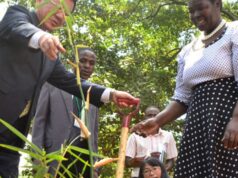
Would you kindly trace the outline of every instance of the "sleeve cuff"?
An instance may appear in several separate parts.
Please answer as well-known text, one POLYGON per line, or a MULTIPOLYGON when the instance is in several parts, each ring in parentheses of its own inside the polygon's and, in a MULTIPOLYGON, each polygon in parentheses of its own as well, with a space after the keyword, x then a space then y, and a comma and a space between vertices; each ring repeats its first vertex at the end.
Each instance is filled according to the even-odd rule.
POLYGON ((29 42, 28 46, 35 49, 39 49, 40 48, 39 43, 39 39, 44 35, 51 35, 48 33, 43 31, 39 31, 35 33, 31 38, 29 42))
POLYGON ((103 93, 101 97, 101 102, 105 103, 109 103, 110 101, 110 93, 115 90, 108 88, 106 88, 103 93))
POLYGON ((186 107, 188 107, 188 104, 178 99, 172 98, 171 99, 171 100, 181 104, 185 106, 186 107))

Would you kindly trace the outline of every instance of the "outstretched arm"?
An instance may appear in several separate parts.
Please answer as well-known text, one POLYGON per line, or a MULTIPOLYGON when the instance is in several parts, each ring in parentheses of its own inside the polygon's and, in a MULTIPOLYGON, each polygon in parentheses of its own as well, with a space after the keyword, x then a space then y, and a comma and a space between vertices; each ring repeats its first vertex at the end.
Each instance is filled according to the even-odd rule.
POLYGON ((135 125, 131 130, 131 132, 135 132, 141 135, 150 135, 160 128, 161 127, 170 122, 176 119, 180 116, 184 114, 186 112, 187 108, 185 105, 176 101, 171 101, 166 108, 155 117, 141 122, 135 125))
MULTIPOLYGON (((138 101, 138 99, 129 94, 129 93, 121 91, 108 89, 103 86, 92 83, 89 82, 85 80, 81 80, 81 84, 84 96, 86 99, 88 89, 91 87, 90 96, 90 103, 98 107, 102 105, 104 103, 113 102, 119 106, 130 106, 125 102, 120 102, 121 100, 119 99, 123 99, 123 101, 138 101)), ((55 65, 55 67, 48 80, 48 82, 55 86, 80 98, 82 98, 80 92, 78 84, 77 86, 76 76, 72 73, 66 70, 62 63, 61 64, 60 60, 56 60, 55 65)))

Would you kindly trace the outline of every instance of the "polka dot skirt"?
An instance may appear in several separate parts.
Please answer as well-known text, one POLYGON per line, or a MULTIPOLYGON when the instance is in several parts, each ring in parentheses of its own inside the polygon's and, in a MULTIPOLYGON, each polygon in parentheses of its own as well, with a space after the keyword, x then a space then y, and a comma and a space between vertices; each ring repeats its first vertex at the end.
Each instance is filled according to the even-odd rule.
POLYGON ((225 128, 232 115, 233 109, 238 99, 238 87, 233 77, 230 78, 218 79, 206 82, 195 87, 190 105, 188 109, 184 134, 181 143, 174 178, 238 178, 238 150, 226 150, 221 142, 225 128))

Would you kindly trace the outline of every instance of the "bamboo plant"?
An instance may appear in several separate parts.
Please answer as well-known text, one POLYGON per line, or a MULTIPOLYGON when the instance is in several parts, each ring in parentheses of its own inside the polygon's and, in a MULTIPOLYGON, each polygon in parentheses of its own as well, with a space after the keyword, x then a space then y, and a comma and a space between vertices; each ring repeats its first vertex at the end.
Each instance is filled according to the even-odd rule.
MULTIPOLYGON (((66 174, 69 177, 74 178, 78 177, 82 178, 82 175, 86 168, 86 166, 90 166, 90 178, 93 178, 94 168, 100 167, 110 163, 117 160, 117 158, 106 158, 103 156, 96 153, 92 152, 90 133, 88 130, 89 126, 88 118, 88 114, 90 105, 90 93, 91 89, 90 87, 87 93, 86 101, 82 90, 80 76, 80 71, 79 64, 80 62, 78 52, 78 48, 85 47, 81 45, 75 44, 73 40, 75 35, 80 36, 79 32, 76 33, 73 29, 73 25, 75 24, 73 16, 65 4, 64 0, 60 0, 60 4, 56 4, 52 11, 43 19, 40 25, 49 18, 56 12, 60 9, 64 12, 65 16, 66 25, 64 29, 67 33, 67 40, 69 43, 75 57, 75 61, 67 60, 71 67, 75 69, 76 73, 77 80, 77 84, 79 88, 82 100, 81 118, 80 118, 73 114, 73 116, 79 124, 82 131, 82 136, 86 139, 88 139, 88 146, 89 150, 84 149, 74 146, 73 147, 74 140, 68 144, 62 144, 62 148, 57 151, 48 154, 43 150, 39 148, 29 140, 15 128, 0 118, 0 124, 3 124, 5 126, 27 144, 29 145, 30 149, 23 149, 8 145, 0 144, 0 148, 1 147, 14 151, 22 153, 29 155, 32 159, 37 160, 37 164, 33 164, 27 169, 34 169, 34 178, 48 178, 65 177, 66 174), (68 170, 76 161, 80 161, 84 163, 84 168, 81 175, 74 175, 70 172, 68 170), (55 171, 55 175, 48 174, 48 164, 52 161, 58 161, 58 166, 55 171), (67 167, 63 166, 62 162, 66 160, 65 154, 68 153, 76 159, 67 167), (89 155, 90 161, 89 163, 79 157, 79 153, 89 155), (104 159, 94 164, 93 161, 93 156, 104 159)), ((43 6, 47 3, 51 2, 53 0, 46 0, 36 8, 43 6)))

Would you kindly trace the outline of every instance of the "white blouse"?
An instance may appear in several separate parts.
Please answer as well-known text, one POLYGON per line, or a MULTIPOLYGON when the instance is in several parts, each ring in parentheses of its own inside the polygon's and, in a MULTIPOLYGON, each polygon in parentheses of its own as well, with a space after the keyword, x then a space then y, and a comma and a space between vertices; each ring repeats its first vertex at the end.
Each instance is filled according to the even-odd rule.
POLYGON ((189 44, 182 49, 178 56, 178 68, 176 80, 176 86, 174 94, 172 99, 178 100, 188 105, 192 94, 192 88, 198 84, 215 79, 228 77, 235 76, 235 80, 238 81, 238 20, 233 22, 227 22, 227 28, 223 36, 217 41, 206 48, 202 47, 199 48, 195 47, 196 41, 194 41, 189 44))

